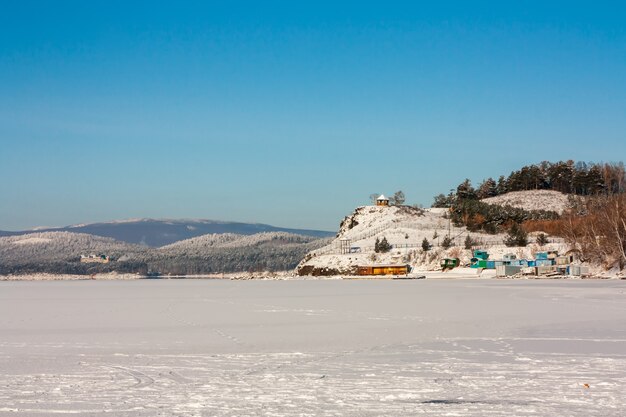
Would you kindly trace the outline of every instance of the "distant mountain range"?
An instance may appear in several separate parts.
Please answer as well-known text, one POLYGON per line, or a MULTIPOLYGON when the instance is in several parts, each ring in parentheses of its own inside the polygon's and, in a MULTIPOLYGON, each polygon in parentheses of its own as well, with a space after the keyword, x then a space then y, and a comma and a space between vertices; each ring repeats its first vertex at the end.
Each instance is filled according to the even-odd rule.
POLYGON ((242 235, 251 235, 266 232, 283 232, 320 238, 335 236, 334 232, 315 230, 282 228, 265 224, 251 223, 227 222, 210 220, 162 219, 133 219, 127 220, 76 225, 56 228, 38 228, 34 230, 18 231, 0 231, 0 236, 17 236, 39 232, 63 232, 82 233, 111 238, 127 243, 144 245, 152 247, 159 247, 180 241, 208 234, 217 234, 228 233, 242 235))

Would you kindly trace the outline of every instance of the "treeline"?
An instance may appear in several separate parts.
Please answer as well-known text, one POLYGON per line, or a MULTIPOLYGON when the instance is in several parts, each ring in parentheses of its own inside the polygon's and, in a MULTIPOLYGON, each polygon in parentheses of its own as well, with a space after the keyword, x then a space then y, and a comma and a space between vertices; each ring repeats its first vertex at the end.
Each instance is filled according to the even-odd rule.
POLYGON ((226 272, 249 272, 272 271, 282 271, 294 269, 300 261, 311 250, 318 245, 302 245, 270 246, 263 245, 240 248, 217 248, 200 255, 188 255, 165 253, 151 253, 144 261, 148 270, 148 274, 159 275, 169 274, 178 275, 211 274, 226 272))
POLYGON ((106 264, 92 263, 82 263, 78 260, 74 259, 58 260, 51 260, 48 259, 39 261, 11 261, 4 260, 0 261, 0 275, 24 275, 40 273, 80 275, 88 275, 114 272, 147 275, 150 267, 145 262, 130 260, 115 261, 106 264))
POLYGON ((514 191, 537 190, 553 190, 574 195, 589 196, 621 194, 626 190, 626 171, 623 163, 587 163, 570 161, 546 162, 534 165, 529 165, 511 173, 508 177, 500 176, 497 181, 491 178, 485 180, 475 189, 470 180, 466 179, 447 195, 440 194, 435 197, 433 207, 449 208, 452 221, 458 226, 466 226, 470 231, 492 233, 508 231, 513 224, 553 221, 559 218, 558 212, 542 210, 526 210, 519 208, 486 204, 480 200, 514 191))
POLYGON ((447 195, 440 194, 435 197, 433 207, 450 207, 456 203, 457 199, 465 200, 470 199, 477 200, 496 196, 515 191, 538 190, 553 190, 565 193, 584 196, 620 194, 626 192, 626 170, 622 162, 614 163, 594 163, 576 162, 569 160, 552 163, 547 161, 522 167, 521 169, 514 171, 507 177, 503 175, 496 180, 490 177, 482 181, 477 187, 473 187, 471 181, 467 179, 457 186, 456 192, 452 191, 447 195))
POLYGON ((282 271, 294 269, 300 261, 310 250, 315 249, 317 245, 289 245, 272 247, 264 246, 240 248, 215 248, 201 255, 180 253, 176 254, 152 250, 141 253, 136 253, 130 258, 125 257, 114 259, 109 263, 104 264, 92 263, 82 263, 75 257, 59 260, 46 259, 38 261, 25 260, 17 261, 0 260, 0 275, 42 273, 88 275, 99 273, 115 272, 122 273, 135 273, 143 275, 179 275, 210 274, 226 272, 237 272, 282 271))

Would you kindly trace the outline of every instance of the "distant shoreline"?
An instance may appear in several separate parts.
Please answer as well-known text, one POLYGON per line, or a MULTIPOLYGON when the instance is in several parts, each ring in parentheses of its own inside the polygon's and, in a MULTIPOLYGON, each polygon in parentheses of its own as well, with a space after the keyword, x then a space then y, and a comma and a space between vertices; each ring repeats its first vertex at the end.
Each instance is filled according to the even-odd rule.
POLYGON ((473 281, 496 280, 508 281, 513 280, 613 280, 626 279, 626 277, 612 276, 592 276, 583 278, 568 276, 562 276, 540 277, 536 276, 510 277, 497 277, 493 275, 484 276, 467 273, 454 273, 438 271, 419 271, 419 274, 415 274, 396 276, 389 275, 381 276, 352 276, 348 275, 328 276, 299 276, 290 271, 262 274, 240 273, 208 274, 188 275, 168 275, 150 276, 135 274, 128 274, 110 273, 90 275, 62 274, 45 273, 12 275, 0 275, 0 281, 118 281, 141 280, 295 280, 299 281, 306 280, 370 280, 377 281, 396 280, 400 281, 407 280, 469 280, 473 281))

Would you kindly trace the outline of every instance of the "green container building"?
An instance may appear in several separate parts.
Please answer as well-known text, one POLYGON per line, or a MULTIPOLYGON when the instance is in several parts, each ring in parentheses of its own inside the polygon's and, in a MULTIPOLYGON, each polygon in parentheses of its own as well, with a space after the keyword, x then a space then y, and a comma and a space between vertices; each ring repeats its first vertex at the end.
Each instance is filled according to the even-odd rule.
POLYGON ((474 250, 474 258, 477 258, 481 260, 487 260, 489 257, 489 253, 488 255, 487 251, 481 250, 474 250))

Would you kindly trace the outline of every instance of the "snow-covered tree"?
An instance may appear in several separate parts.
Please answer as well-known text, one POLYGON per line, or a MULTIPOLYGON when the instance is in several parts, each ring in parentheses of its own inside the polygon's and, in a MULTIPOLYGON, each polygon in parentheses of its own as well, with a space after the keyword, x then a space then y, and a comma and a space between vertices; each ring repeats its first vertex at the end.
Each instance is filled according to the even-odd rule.
POLYGON ((497 183, 493 178, 489 178, 481 183, 477 191, 477 198, 482 199, 492 197, 498 196, 497 187, 497 183))
POLYGON ((513 224, 508 233, 504 241, 505 245, 511 247, 516 246, 523 247, 528 244, 528 235, 518 223, 513 223, 513 224))
POLYGON ((384 253, 389 252, 392 248, 388 241, 387 241, 386 237, 383 237, 380 241, 377 237, 375 244, 375 252, 378 253, 384 253))
POLYGON ((459 200, 469 200, 477 198, 476 192, 471 183, 470 179, 465 179, 457 188, 456 195, 459 200))

